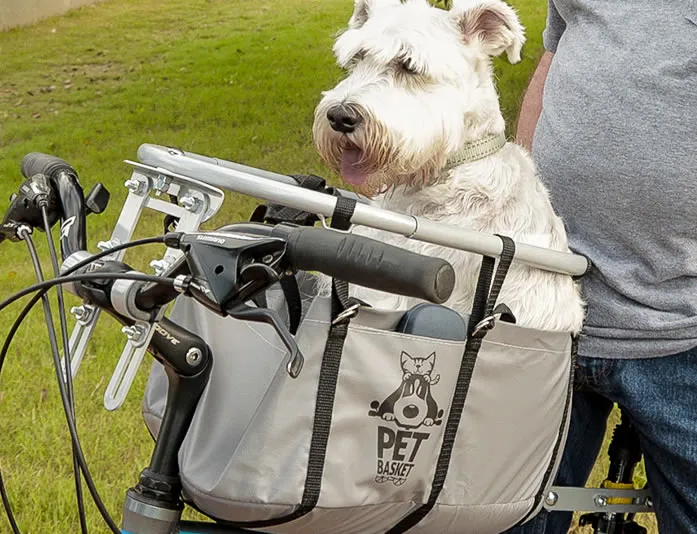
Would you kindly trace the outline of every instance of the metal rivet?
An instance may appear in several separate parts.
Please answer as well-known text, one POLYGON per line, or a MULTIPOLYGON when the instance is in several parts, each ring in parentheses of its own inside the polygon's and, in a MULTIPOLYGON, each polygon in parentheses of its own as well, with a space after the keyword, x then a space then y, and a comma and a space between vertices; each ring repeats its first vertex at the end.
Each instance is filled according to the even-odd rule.
POLYGON ((555 492, 551 491, 546 495, 545 499, 545 503, 550 506, 554 506, 557 502, 558 500, 558 496, 555 492))
POLYGON ((607 504, 607 498, 603 495, 596 495, 594 498, 594 502, 596 506, 601 507, 605 507, 607 504))
POLYGON ((194 366, 199 365, 202 357, 202 353, 200 349, 196 348, 192 348, 187 351, 186 356, 186 360, 189 365, 194 366))

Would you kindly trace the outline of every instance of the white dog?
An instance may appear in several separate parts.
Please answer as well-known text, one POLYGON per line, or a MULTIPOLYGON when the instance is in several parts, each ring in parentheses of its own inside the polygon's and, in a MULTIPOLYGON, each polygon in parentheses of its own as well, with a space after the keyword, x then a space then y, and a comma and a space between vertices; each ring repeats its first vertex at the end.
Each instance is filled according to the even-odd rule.
MULTIPOLYGON (((348 74, 333 90, 327 91, 316 109, 313 131, 316 147, 329 165, 360 193, 373 198, 375 206, 487 233, 505 234, 520 242, 568 252, 565 227, 553 210, 546 189, 539 180, 533 163, 524 148, 505 141, 503 120, 492 75, 491 57, 506 53, 510 63, 519 61, 525 33, 514 10, 501 0, 456 0, 451 11, 434 8, 425 0, 357 0, 347 30, 339 36, 333 48, 339 64, 348 74)), ((509 306, 522 326, 579 333, 584 317, 583 301, 572 278, 533 268, 514 262, 498 299, 509 306)), ((453 265, 457 278, 455 290, 446 305, 462 313, 470 312, 481 261, 480 255, 434 245, 363 227, 355 232, 426 255, 442 257, 453 265)), ((417 300, 355 287, 352 294, 378 308, 409 309, 417 300)))

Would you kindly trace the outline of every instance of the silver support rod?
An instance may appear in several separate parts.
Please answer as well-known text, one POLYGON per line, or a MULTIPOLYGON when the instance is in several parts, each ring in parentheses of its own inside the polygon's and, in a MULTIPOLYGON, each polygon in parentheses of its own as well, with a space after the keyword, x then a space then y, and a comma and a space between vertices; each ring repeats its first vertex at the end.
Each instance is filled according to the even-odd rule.
MULTIPOLYGON (((149 144, 142 144, 138 151, 138 156, 141 161, 148 164, 168 168, 164 164, 168 162, 168 156, 181 155, 187 157, 179 159, 179 173, 187 176, 187 169, 195 172, 198 168, 195 162, 190 161, 191 159, 252 175, 257 177, 297 186, 297 181, 292 177, 274 172, 245 165, 217 158, 201 155, 172 148, 149 144)), ((360 202, 367 203, 368 199, 350 191, 338 189, 342 196, 356 199, 360 202)))
MULTIPOLYGON (((179 150, 145 143, 138 149, 138 157, 144 164, 156 167, 161 173, 173 172, 190 177, 216 187, 328 217, 332 216, 337 198, 331 195, 300 188, 292 178, 255 169, 254 173, 248 172, 249 167, 236 165, 220 165, 221 160, 200 156, 194 157, 179 150)), ((418 217, 401 214, 359 202, 351 219, 352 223, 390 232, 434 244, 486 255, 498 257, 502 251, 502 244, 499 238, 493 235, 464 229, 418 217)), ((576 276, 584 274, 588 268, 588 260, 582 256, 524 244, 516 243, 515 260, 540 269, 576 276)))

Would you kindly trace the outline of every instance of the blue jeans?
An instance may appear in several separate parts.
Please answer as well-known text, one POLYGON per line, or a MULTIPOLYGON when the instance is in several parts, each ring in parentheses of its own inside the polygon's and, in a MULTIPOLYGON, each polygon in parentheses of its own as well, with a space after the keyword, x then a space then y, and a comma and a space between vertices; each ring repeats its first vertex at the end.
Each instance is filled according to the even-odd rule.
MULTIPOLYGON (((697 534, 697 348, 677 355, 647 359, 613 359, 578 357, 576 386, 568 439, 555 484, 561 486, 583 486, 591 472, 603 440, 607 417, 614 403, 620 405, 636 427, 644 455, 647 477, 651 490, 660 534, 697 534)), ((548 512, 544 509, 538 516, 522 526, 508 530, 505 534, 567 534, 572 518, 572 512, 548 512)))

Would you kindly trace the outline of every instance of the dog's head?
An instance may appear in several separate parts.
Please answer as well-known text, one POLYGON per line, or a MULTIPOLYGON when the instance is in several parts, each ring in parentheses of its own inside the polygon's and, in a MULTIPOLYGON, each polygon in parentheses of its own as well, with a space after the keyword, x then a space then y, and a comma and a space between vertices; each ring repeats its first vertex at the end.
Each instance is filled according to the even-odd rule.
POLYGON ((340 66, 346 70, 347 76, 333 89, 326 92, 316 109, 313 130, 316 147, 329 165, 360 192, 369 196, 393 186, 404 184, 418 187, 433 183, 449 155, 458 150, 464 142, 485 134, 504 130, 492 76, 491 58, 506 52, 511 63, 519 61, 525 34, 514 10, 501 0, 456 0, 450 12, 435 8, 425 0, 356 0, 348 28, 336 41, 334 51, 340 66))

